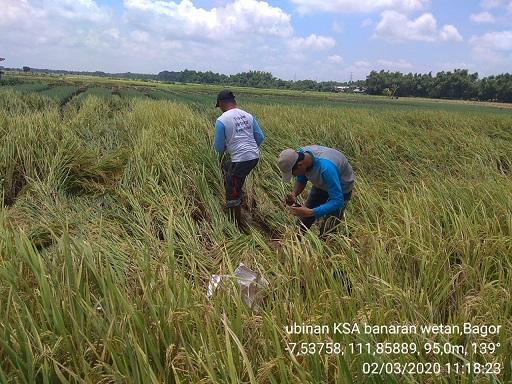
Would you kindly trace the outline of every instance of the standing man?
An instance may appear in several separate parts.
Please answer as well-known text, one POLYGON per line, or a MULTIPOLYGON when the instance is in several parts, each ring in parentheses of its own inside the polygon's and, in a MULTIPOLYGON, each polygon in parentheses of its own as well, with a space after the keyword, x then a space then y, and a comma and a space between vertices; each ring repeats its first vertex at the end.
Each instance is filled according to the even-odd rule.
POLYGON ((264 135, 256 120, 252 115, 237 107, 234 94, 228 90, 224 90, 218 93, 216 107, 219 107, 223 113, 216 121, 215 125, 214 144, 215 149, 221 156, 226 150, 229 154, 231 159, 223 164, 223 170, 226 193, 226 205, 234 214, 235 220, 239 228, 242 228, 241 211, 241 205, 243 197, 243 186, 246 178, 258 162, 260 154, 259 147, 264 139, 264 135))
POLYGON ((279 156, 278 163, 284 182, 289 182, 292 176, 296 176, 295 184, 292 192, 285 197, 285 203, 290 206, 290 212, 299 218, 299 223, 302 230, 309 229, 316 220, 323 218, 320 228, 320 236, 324 236, 329 231, 342 219, 346 205, 351 198, 355 178, 352 168, 344 154, 335 149, 316 145, 311 145, 295 150, 289 148, 282 151, 279 156), (303 207, 296 204, 296 199, 305 189, 308 180, 312 182, 313 186, 303 207))

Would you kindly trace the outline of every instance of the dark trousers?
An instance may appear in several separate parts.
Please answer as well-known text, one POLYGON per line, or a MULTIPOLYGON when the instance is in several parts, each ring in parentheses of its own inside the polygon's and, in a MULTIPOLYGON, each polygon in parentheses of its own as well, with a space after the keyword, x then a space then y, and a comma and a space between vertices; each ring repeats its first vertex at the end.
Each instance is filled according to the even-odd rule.
POLYGON ((227 161, 223 163, 222 168, 224 178, 226 193, 226 207, 231 208, 241 205, 243 197, 243 188, 246 178, 252 170, 257 164, 259 159, 247 160, 249 161, 235 162, 227 161))
MULTIPOLYGON (((352 190, 349 193, 343 194, 344 198, 344 206, 332 214, 325 216, 320 219, 320 236, 323 236, 335 228, 336 225, 340 223, 343 218, 346 206, 352 195, 352 190)), ((308 208, 313 209, 327 202, 329 196, 327 192, 317 188, 313 187, 308 195, 305 205, 308 208)), ((310 228, 317 219, 314 217, 303 217, 299 219, 299 225, 302 231, 310 228)))

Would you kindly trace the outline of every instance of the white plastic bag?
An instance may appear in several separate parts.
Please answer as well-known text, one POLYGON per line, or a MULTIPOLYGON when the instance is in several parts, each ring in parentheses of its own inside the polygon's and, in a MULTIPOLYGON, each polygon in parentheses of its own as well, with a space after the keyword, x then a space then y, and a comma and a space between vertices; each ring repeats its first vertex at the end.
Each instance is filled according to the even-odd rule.
POLYGON ((233 275, 212 275, 208 286, 207 293, 208 299, 211 299, 215 290, 223 279, 236 279, 240 288, 242 299, 245 305, 254 312, 257 312, 261 309, 257 303, 261 298, 263 291, 269 287, 268 281, 262 276, 256 272, 253 271, 241 263, 235 270, 233 275))

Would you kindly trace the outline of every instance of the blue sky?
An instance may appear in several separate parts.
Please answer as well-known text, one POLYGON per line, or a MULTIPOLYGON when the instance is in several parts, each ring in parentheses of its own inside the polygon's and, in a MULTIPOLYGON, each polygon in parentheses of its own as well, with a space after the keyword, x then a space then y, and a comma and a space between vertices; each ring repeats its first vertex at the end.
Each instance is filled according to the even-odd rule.
POLYGON ((2 10, 0 14, 0 56, 7 59, 3 64, 8 67, 28 66, 42 68, 152 73, 164 70, 196 69, 230 74, 250 70, 263 70, 285 79, 338 80, 363 79, 370 70, 397 70, 403 72, 430 72, 466 68, 483 76, 512 71, 512 0, 450 1, 430 0, 213 0, 0 0, 2 10))

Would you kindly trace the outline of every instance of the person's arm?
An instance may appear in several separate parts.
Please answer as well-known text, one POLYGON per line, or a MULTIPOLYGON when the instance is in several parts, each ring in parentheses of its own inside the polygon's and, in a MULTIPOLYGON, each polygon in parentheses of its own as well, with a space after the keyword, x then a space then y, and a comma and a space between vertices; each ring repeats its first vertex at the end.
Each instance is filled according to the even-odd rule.
POLYGON ((292 193, 293 197, 295 198, 301 194, 304 190, 306 186, 307 181, 307 177, 304 182, 304 180, 298 180, 298 178, 296 178, 296 180, 292 193))
POLYGON ((291 193, 286 195, 284 201, 285 205, 291 205, 295 203, 296 203, 296 199, 304 190, 306 186, 307 180, 306 178, 306 182, 299 181, 297 176, 294 186, 294 187, 291 193))
POLYGON ((224 153, 225 147, 225 127, 223 123, 221 121, 217 120, 215 124, 214 141, 213 145, 215 150, 220 154, 224 153))
POLYGON ((328 163, 328 165, 323 169, 321 173, 323 180, 327 187, 329 197, 327 202, 313 209, 314 215, 316 219, 317 219, 323 216, 333 214, 344 206, 344 200, 342 187, 336 167, 332 163, 328 163))
POLYGON ((263 141, 265 137, 256 119, 256 118, 253 117, 253 135, 258 147, 260 146, 263 141))

